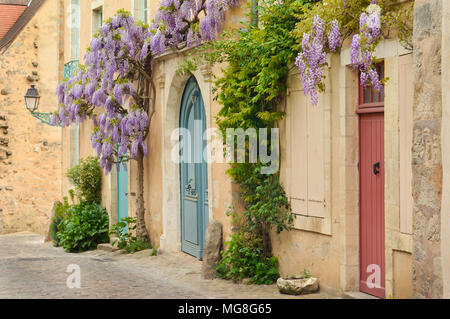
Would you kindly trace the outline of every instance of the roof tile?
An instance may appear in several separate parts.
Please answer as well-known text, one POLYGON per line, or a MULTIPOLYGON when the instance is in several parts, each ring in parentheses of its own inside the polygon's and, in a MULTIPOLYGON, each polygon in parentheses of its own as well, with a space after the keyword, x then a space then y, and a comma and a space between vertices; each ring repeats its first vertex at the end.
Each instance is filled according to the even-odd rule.
POLYGON ((28 6, 18 5, 0 4, 0 41, 15 23, 19 17, 20 17, 27 7, 28 6))

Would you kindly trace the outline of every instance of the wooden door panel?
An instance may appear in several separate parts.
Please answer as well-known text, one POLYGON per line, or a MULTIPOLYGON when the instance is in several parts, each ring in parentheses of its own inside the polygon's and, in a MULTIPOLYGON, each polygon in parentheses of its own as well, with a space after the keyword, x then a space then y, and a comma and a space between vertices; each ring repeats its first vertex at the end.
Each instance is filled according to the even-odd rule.
POLYGON ((188 130, 189 134, 184 129, 180 140, 183 145, 180 150, 182 158, 187 161, 180 163, 181 226, 181 245, 183 251, 196 257, 202 260, 203 254, 203 242, 208 221, 207 184, 207 165, 203 156, 203 151, 206 146, 206 142, 203 138, 203 133, 206 129, 206 120, 203 102, 198 84, 193 77, 187 83, 183 96, 180 117, 180 127, 188 130), (184 157, 183 155, 188 153, 191 155, 184 157))
POLYGON ((359 163, 360 175, 360 290, 367 293, 383 298, 385 297, 385 253, 384 206, 384 113, 380 113, 360 114, 360 159, 359 163))
POLYGON ((197 207, 198 203, 196 199, 185 198, 184 203, 184 208, 183 215, 184 221, 183 225, 184 229, 184 235, 185 233, 184 239, 192 244, 197 245, 199 244, 198 227, 198 211, 197 207))

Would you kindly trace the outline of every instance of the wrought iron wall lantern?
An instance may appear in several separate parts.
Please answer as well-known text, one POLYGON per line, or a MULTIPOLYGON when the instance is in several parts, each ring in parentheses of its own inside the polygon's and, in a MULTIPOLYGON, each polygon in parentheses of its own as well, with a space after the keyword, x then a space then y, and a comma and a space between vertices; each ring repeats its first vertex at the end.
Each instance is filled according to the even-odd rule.
POLYGON ((34 85, 31 85, 31 86, 26 93, 25 98, 26 107, 32 116, 39 120, 43 123, 52 126, 62 126, 59 124, 55 125, 51 123, 51 119, 52 113, 35 112, 38 110, 40 100, 40 96, 38 91, 37 90, 34 85))

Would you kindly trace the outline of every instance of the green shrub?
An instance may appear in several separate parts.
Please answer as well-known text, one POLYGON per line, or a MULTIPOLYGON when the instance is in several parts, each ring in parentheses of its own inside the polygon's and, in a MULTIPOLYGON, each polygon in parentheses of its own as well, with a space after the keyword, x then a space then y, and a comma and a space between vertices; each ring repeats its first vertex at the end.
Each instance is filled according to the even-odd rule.
POLYGON ((118 237, 113 242, 113 244, 117 244, 118 249, 123 249, 127 246, 130 241, 136 240, 136 236, 133 236, 133 232, 136 228, 136 218, 131 217, 127 217, 119 220, 116 224, 112 225, 110 229, 109 234, 118 237))
POLYGON ((249 232, 240 232, 233 235, 230 241, 225 243, 227 247, 227 251, 221 251, 222 259, 216 267, 219 277, 228 280, 239 281, 245 278, 250 278, 250 283, 257 284, 272 284, 279 278, 278 267, 278 258, 264 255, 264 244, 262 239, 249 232))
POLYGON ((136 228, 136 218, 132 217, 125 217, 127 218, 122 218, 119 222, 111 226, 109 234, 118 237, 112 244, 117 244, 118 249, 124 249, 126 253, 134 253, 142 250, 149 249, 153 248, 151 244, 145 241, 137 239, 133 234, 136 228))
POLYGON ((60 242, 59 242, 57 234, 63 229, 63 225, 62 222, 66 215, 70 207, 67 196, 63 198, 63 203, 57 203, 55 209, 55 216, 52 218, 50 226, 50 233, 52 240, 53 238, 53 243, 55 247, 61 246, 60 242))
POLYGON ((66 175, 75 188, 75 193, 80 201, 80 202, 95 203, 101 203, 101 184, 102 172, 99 166, 97 158, 91 156, 81 160, 79 164, 72 168, 67 171, 66 175))
POLYGON ((101 243, 105 243, 109 242, 108 229, 108 216, 104 207, 98 204, 81 203, 77 205, 72 205, 67 211, 66 215, 61 222, 56 236, 58 242, 67 252, 79 252, 94 249, 101 243))

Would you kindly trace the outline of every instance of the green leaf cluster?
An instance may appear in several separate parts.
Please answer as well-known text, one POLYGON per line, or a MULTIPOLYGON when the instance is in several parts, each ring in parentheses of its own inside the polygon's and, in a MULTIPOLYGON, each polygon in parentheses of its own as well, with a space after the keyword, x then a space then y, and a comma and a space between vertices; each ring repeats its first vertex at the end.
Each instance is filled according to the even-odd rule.
MULTIPOLYGON (((114 236, 117 238, 113 241, 113 245, 117 244, 118 249, 123 249, 127 253, 135 253, 135 252, 147 249, 153 249, 152 245, 148 242, 143 240, 138 239, 135 235, 136 225, 136 217, 126 217, 119 220, 116 224, 112 225, 109 231, 109 234, 114 236)), ((155 248, 152 252, 152 255, 156 255, 156 251, 155 248)))
MULTIPOLYGON (((313 5, 309 4, 304 4, 299 1, 295 1, 293 5, 303 12, 299 18, 300 19, 293 30, 292 35, 297 39, 297 43, 294 47, 297 52, 301 50, 301 46, 303 34, 311 32, 314 18, 317 14, 324 22, 326 27, 325 32, 328 33, 330 28, 330 22, 334 20, 338 20, 341 35, 344 40, 359 32, 359 19, 361 15, 367 8, 371 4, 371 0, 326 0, 319 1, 313 5)), ((412 50, 413 12, 414 0, 398 1, 400 0, 378 0, 377 3, 381 9, 381 23, 382 37, 387 38, 397 36, 403 46, 412 50)))
POLYGON ((58 226, 58 230, 56 234, 56 242, 68 252, 80 252, 97 248, 97 244, 109 242, 108 229, 109 219, 105 208, 99 204, 93 203, 85 203, 73 205, 68 208, 65 215, 62 219, 58 226))
POLYGON ((63 198, 63 203, 57 202, 56 206, 55 207, 55 216, 53 216, 51 221, 50 228, 50 235, 53 240, 53 244, 57 247, 61 246, 61 243, 57 234, 61 229, 62 231, 62 222, 64 218, 67 214, 70 207, 69 201, 67 196, 63 198))
MULTIPOLYGON (((271 128, 275 127, 284 114, 279 108, 280 101, 285 97, 287 77, 296 55, 294 48, 296 44, 296 39, 291 32, 299 21, 305 9, 316 1, 308 1, 288 0, 281 2, 269 1, 262 2, 258 9, 259 13, 259 25, 245 24, 243 28, 237 32, 237 36, 230 33, 225 34, 221 40, 214 43, 210 54, 203 54, 209 62, 226 62, 226 66, 223 71, 222 76, 215 81, 216 99, 222 106, 216 119, 219 128, 225 137, 227 128, 256 128, 271 128), (305 6, 297 6, 296 3, 300 3, 305 6)), ((275 227, 278 232, 288 228, 292 221, 288 200, 280 183, 278 174, 266 175, 261 173, 262 163, 246 163, 232 163, 228 173, 239 185, 246 209, 243 215, 248 221, 249 229, 263 235, 264 229, 275 227)), ((267 144, 271 150, 270 141, 259 141, 267 144)))
POLYGON ((225 279, 232 280, 237 282, 249 277, 250 283, 257 284, 272 284, 279 278, 278 267, 278 258, 265 254, 263 240, 250 232, 241 232, 233 235, 230 241, 226 242, 227 250, 221 252, 222 258, 216 268, 219 277, 225 279))
POLYGON ((101 190, 102 172, 96 157, 91 156, 80 160, 79 164, 68 170, 66 174, 69 180, 74 186, 76 195, 81 202, 94 203, 101 203, 101 190))

